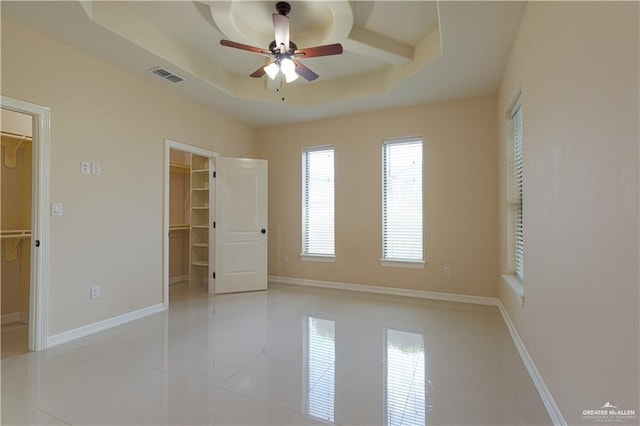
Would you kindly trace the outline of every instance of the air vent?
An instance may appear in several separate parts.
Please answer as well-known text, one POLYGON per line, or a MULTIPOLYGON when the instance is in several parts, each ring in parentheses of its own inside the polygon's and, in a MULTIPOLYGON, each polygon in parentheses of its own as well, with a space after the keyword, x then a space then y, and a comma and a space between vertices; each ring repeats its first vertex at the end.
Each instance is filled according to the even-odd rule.
POLYGON ((174 83, 177 83, 182 81, 184 80, 180 77, 176 75, 170 75, 166 77, 164 77, 168 80, 174 83))
POLYGON ((184 79, 172 73, 161 67, 156 67, 151 69, 150 68, 149 72, 174 83, 177 83, 183 81, 184 79))

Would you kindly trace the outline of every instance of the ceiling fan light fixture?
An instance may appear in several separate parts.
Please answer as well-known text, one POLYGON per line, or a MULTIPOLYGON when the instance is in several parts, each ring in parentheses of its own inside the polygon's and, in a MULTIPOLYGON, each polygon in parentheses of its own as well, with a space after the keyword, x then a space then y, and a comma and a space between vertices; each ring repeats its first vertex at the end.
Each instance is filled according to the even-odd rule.
POLYGON ((264 70, 269 77, 270 79, 274 80, 277 76, 280 69, 278 65, 274 62, 264 67, 264 70))
POLYGON ((296 80, 299 77, 295 71, 295 63, 290 58, 286 58, 281 60, 281 65, 280 63, 281 70, 285 77, 286 83, 290 83, 296 80))

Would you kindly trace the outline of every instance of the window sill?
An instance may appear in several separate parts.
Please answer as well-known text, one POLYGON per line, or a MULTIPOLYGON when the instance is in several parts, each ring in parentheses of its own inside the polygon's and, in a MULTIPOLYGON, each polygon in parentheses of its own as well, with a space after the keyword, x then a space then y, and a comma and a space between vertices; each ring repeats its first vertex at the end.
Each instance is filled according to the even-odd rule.
POLYGON ((322 255, 301 254, 300 256, 301 260, 306 261, 316 262, 327 263, 334 263, 335 261, 335 256, 323 255, 322 255))
POLYGON ((400 260, 384 259, 380 259, 381 266, 390 267, 412 268, 415 269, 424 269, 426 262, 424 261, 414 261, 400 260))
POLYGON ((524 306, 524 289, 522 281, 514 275, 502 275, 503 282, 508 285, 516 296, 519 298, 521 306, 524 306))

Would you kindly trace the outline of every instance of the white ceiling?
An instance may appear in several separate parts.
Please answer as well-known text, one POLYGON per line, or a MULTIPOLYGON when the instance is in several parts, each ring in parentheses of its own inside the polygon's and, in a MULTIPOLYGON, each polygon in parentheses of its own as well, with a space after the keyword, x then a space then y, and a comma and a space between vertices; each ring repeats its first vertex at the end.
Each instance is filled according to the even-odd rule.
POLYGON ((211 106, 254 126, 263 126, 298 122, 360 112, 492 94, 496 92, 512 44, 518 29, 526 2, 384 1, 291 1, 291 38, 301 48, 340 42, 345 49, 342 55, 307 59, 302 62, 321 76, 313 83, 300 79, 276 92, 267 89, 266 78, 254 79, 247 76, 265 63, 265 57, 219 45, 219 39, 227 39, 266 49, 273 36, 271 13, 275 13, 275 1, 204 1, 78 2, 74 1, 16 2, 2 0, 2 15, 51 36, 94 56, 211 106), (147 70, 160 66, 186 79, 176 85, 151 74, 147 70))

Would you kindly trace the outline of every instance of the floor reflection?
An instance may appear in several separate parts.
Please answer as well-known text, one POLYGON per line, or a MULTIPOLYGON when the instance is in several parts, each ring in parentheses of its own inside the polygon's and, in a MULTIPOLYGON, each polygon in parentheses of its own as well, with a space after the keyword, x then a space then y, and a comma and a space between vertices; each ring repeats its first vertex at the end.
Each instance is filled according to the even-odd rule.
POLYGON ((311 317, 307 317, 304 330, 305 334, 305 360, 304 365, 305 371, 304 378, 305 382, 304 387, 306 391, 305 406, 305 413, 315 418, 334 423, 335 417, 335 321, 311 317))
POLYGON ((48 349, 1 360, 2 424, 47 424, 118 425, 146 424, 267 425, 424 425, 428 424, 501 425, 550 424, 550 419, 496 308, 348 293, 274 285, 269 291, 210 296, 201 288, 172 285, 169 310, 48 349))
POLYGON ((426 425, 426 388, 424 335, 396 330, 386 329, 386 335, 385 404, 385 424, 389 426, 412 425, 426 425))

